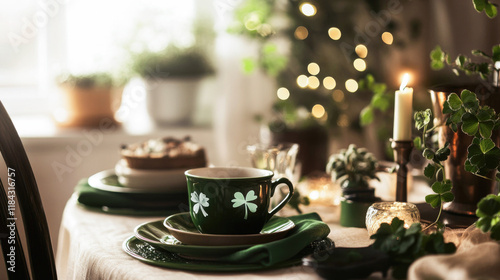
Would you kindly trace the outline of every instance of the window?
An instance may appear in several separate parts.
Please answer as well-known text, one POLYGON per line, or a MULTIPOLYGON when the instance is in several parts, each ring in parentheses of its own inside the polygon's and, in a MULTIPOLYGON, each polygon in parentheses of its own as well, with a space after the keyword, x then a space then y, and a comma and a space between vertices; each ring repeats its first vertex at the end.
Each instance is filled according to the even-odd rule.
POLYGON ((39 1, 25 0, 0 0, 0 69, 0 99, 11 113, 48 112, 51 102, 56 94, 55 77, 62 72, 83 73, 106 71, 118 71, 126 69, 127 58, 131 51, 138 52, 145 49, 158 50, 171 43, 181 46, 188 46, 194 43, 195 39, 193 32, 200 10, 195 0, 165 1, 148 0, 144 1, 124 0, 43 0, 39 1))

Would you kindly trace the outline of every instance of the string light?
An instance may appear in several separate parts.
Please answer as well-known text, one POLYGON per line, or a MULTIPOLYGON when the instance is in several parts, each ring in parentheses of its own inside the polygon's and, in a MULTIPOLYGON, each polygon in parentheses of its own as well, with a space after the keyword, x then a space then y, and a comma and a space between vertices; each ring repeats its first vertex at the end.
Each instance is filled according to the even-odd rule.
POLYGON ((316 89, 320 86, 320 82, 318 78, 315 76, 310 76, 308 79, 308 87, 312 89, 316 89))
POLYGON ((326 89, 331 90, 335 88, 336 84, 336 82, 334 78, 329 76, 323 79, 323 85, 326 89))
POLYGON ((335 27, 331 27, 331 29, 330 27, 328 31, 329 37, 333 40, 339 40, 341 37, 341 33, 340 29, 335 27))
POLYGON ((355 59, 353 63, 354 68, 358 71, 361 72, 366 70, 366 63, 363 59, 359 58, 357 59, 355 59))
POLYGON ((344 99, 344 92, 342 91, 343 90, 337 89, 333 91, 332 96, 332 97, 334 101, 339 103, 343 101, 344 99))
POLYGON ((312 75, 316 75, 319 74, 320 70, 320 68, 318 64, 313 62, 311 63, 309 63, 309 65, 307 67, 308 72, 312 75))
POLYGON ((323 117, 325 113, 325 111, 324 107, 320 104, 315 104, 317 105, 314 105, 311 111, 312 116, 319 119, 323 117))
POLYGON ((306 16, 310 17, 315 15, 317 11, 316 7, 312 4, 307 2, 303 3, 302 3, 299 8, 302 13, 306 16))
POLYGON ((347 91, 352 92, 352 93, 357 91, 358 87, 358 83, 353 79, 349 79, 345 82, 345 86, 347 90, 347 91))
POLYGON ((389 32, 386 32, 382 33, 381 37, 383 42, 387 44, 387 45, 391 45, 393 42, 393 35, 389 32))
POLYGON ((297 77, 297 83, 299 87, 303 88, 307 87, 309 78, 305 75, 301 75, 297 77))
POLYGON ((356 46, 355 49, 356 54, 361 58, 366 58, 368 53, 368 50, 366 46, 362 44, 360 44, 356 46))
POLYGON ((300 27, 297 27, 294 33, 295 38, 299 40, 304 40, 308 37, 308 33, 309 33, 307 28, 303 26, 298 26, 300 27))
POLYGON ((282 87, 277 90, 277 97, 282 100, 287 100, 289 98, 290 94, 289 90, 287 88, 283 87, 282 87))

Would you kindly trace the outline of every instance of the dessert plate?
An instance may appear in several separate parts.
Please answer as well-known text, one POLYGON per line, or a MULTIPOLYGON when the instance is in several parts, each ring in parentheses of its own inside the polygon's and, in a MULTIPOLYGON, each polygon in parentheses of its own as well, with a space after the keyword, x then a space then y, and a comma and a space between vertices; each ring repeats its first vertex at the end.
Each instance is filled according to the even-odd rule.
MULTIPOLYGON (((123 193, 148 193, 146 194, 155 193, 177 193, 182 192, 187 190, 186 184, 174 185, 167 185, 162 188, 141 188, 125 187, 118 181, 118 177, 113 169, 110 169, 96 173, 88 178, 88 184, 93 188, 105 191, 123 193)), ((145 182, 148 178, 144 178, 145 182)))
POLYGON ((185 169, 152 170, 143 170, 130 168, 122 158, 115 166, 115 173, 118 177, 118 182, 123 186, 131 188, 151 189, 180 186, 185 186, 186 184, 185 169))
POLYGON ((252 245, 226 246, 201 246, 184 244, 175 238, 163 224, 163 220, 157 220, 159 221, 147 222, 136 227, 134 230, 135 237, 147 243, 156 248, 158 248, 182 255, 184 258, 195 259, 201 259, 205 260, 207 259, 214 260, 220 257, 225 256, 240 250, 250 247, 252 245))
MULTIPOLYGON (((163 250, 157 249, 149 244, 133 236, 131 236, 123 242, 122 247, 123 250, 132 257, 142 262, 157 266, 169 268, 194 271, 217 272, 230 272, 253 271, 268 269, 282 268, 297 265, 301 263, 301 257, 304 253, 298 255, 288 260, 284 261, 272 266, 265 266, 261 264, 251 264, 223 262, 204 261, 196 260, 191 260, 183 258, 176 254, 163 250)), ((310 247, 308 251, 312 250, 310 247)))
POLYGON ((207 246, 224 246, 247 245, 252 245, 266 243, 278 240, 283 238, 296 226, 290 219, 277 216, 273 216, 264 226, 259 234, 228 235, 218 234, 203 234, 198 231, 192 221, 189 212, 185 212, 172 215, 168 217, 164 220, 164 225, 175 238, 185 244, 207 246))

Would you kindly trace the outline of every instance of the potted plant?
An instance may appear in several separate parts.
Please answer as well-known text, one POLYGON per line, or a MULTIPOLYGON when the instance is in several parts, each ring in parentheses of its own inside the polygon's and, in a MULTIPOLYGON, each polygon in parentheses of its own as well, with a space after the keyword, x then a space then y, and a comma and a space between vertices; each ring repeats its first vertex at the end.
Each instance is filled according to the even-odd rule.
POLYGON ((376 175, 377 165, 377 161, 375 157, 364 148, 358 148, 353 143, 346 149, 341 150, 338 154, 334 154, 330 156, 329 161, 326 167, 327 173, 331 174, 332 180, 339 181, 341 186, 343 199, 341 201, 340 225, 350 227, 365 227, 365 220, 367 208, 375 202, 382 200, 374 195, 374 188, 369 186, 369 180, 374 179, 379 179, 376 175))
POLYGON ((159 125, 170 124, 184 124, 190 122, 192 113, 194 110, 195 100, 199 85, 202 78, 207 75, 212 74, 214 70, 206 57, 201 51, 194 47, 185 49, 170 46, 159 52, 147 51, 133 55, 131 67, 133 71, 144 79, 146 86, 148 110, 151 117, 154 122, 159 125))
MULTIPOLYGON (((473 50, 472 55, 482 57, 482 61, 477 62, 470 58, 460 54, 454 60, 438 46, 431 53, 431 68, 440 69, 447 65, 451 66, 455 74, 463 72, 469 75, 477 75, 481 78, 476 84, 456 85, 443 85, 434 87, 430 90, 436 124, 445 124, 439 131, 439 143, 442 148, 449 143, 450 154, 447 160, 443 161, 444 178, 449 179, 452 186, 451 192, 454 196, 454 200, 447 202, 444 206, 444 210, 454 213, 475 215, 477 204, 486 195, 496 192, 496 183, 493 179, 495 172, 480 175, 468 172, 467 167, 471 161, 471 145, 478 135, 469 129, 468 125, 485 127, 485 117, 491 121, 490 115, 484 113, 477 115, 475 110, 487 105, 497 112, 500 112, 500 90, 499 83, 500 45, 494 45, 490 53, 478 50, 473 50), (470 117, 474 119, 479 116, 480 122, 471 122, 470 117), (465 100, 458 97, 465 92, 465 100), (460 102, 465 102, 465 107, 458 106, 460 102), (457 111, 453 111, 456 105, 457 111)), ((488 1, 484 0, 473 0, 474 8, 479 12, 485 11, 490 18, 495 17, 497 12, 496 6, 488 1)), ((500 143, 500 134, 494 129, 492 136, 488 136, 497 147, 500 143)))
POLYGON ((62 93, 60 96, 61 105, 54 113, 54 117, 58 125, 65 127, 95 127, 100 125, 103 120, 115 123, 114 114, 119 107, 121 102, 121 96, 123 89, 123 82, 117 82, 109 73, 94 73, 90 74, 83 74, 79 75, 71 74, 62 74, 57 79, 57 83, 62 93))

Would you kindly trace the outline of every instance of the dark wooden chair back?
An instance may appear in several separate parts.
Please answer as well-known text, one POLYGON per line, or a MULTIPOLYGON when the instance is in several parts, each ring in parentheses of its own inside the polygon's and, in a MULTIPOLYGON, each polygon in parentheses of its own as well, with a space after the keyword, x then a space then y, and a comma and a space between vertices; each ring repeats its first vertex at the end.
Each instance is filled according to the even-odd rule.
POLYGON ((0 241, 7 270, 8 279, 33 279, 48 280, 57 279, 53 252, 47 222, 36 181, 30 164, 21 140, 9 116, 2 103, 0 101, 0 152, 8 169, 3 184, 0 179, 0 217, 1 221, 0 236, 0 241), (26 239, 28 258, 24 253, 17 226, 22 220, 26 239), (22 218, 17 219, 15 209, 19 207, 22 218))

